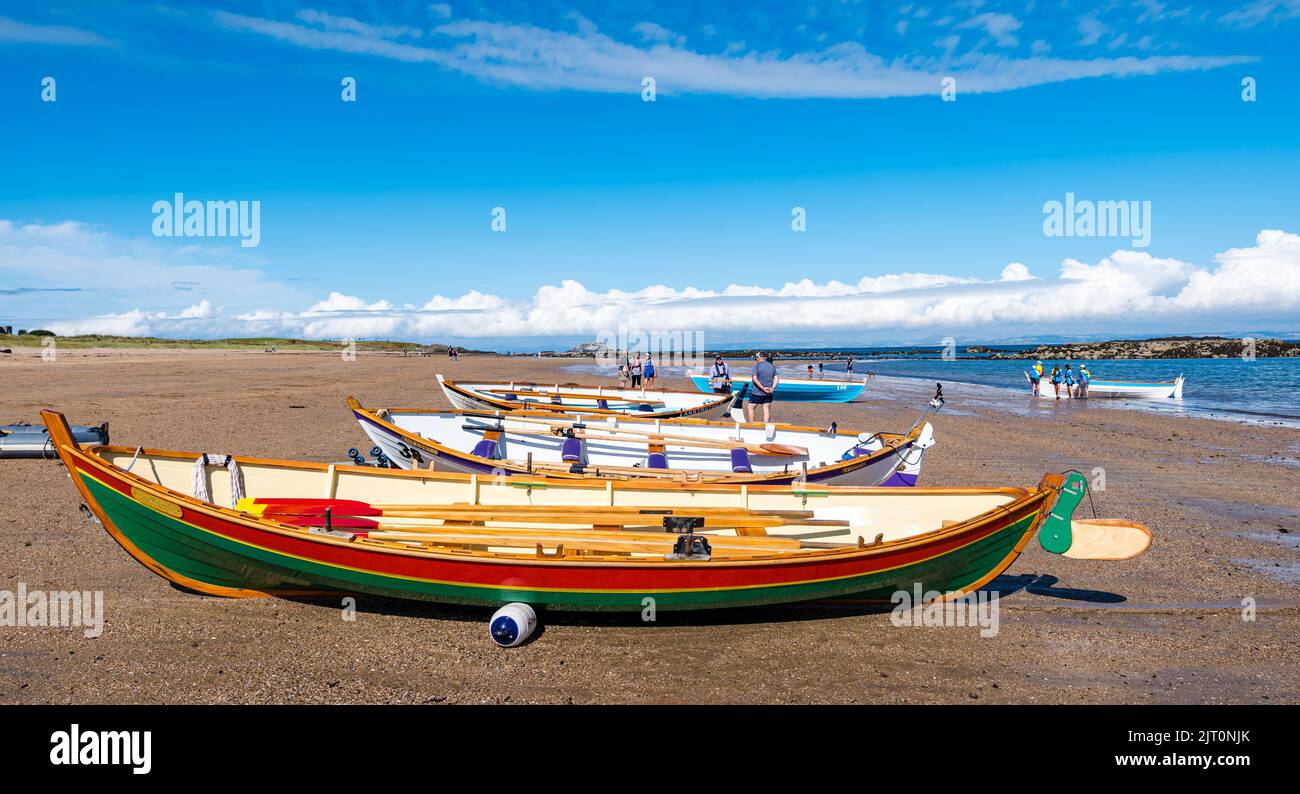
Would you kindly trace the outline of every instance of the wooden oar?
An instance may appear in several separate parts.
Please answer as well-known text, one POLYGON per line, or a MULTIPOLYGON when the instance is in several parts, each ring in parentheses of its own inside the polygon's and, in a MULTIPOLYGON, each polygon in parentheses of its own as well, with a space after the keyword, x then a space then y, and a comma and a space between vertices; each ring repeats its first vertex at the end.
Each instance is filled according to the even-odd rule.
POLYGON ((463 512, 481 514, 535 512, 580 516, 612 514, 624 514, 660 520, 663 516, 697 516, 706 515, 736 517, 758 516, 797 519, 812 519, 816 512, 807 510, 752 510, 740 507, 702 507, 698 508, 595 505, 480 505, 465 503, 437 504, 395 504, 373 505, 355 500, 331 499, 254 500, 244 499, 238 504, 239 509, 255 508, 264 514, 299 515, 323 515, 325 508, 331 509, 333 515, 376 516, 415 512, 463 512))
MULTIPOLYGON (((683 436, 653 435, 642 436, 638 433, 637 437, 644 438, 649 443, 659 442, 668 446, 691 447, 727 450, 741 448, 754 455, 767 456, 806 456, 808 451, 804 448, 780 444, 767 444, 752 445, 737 441, 716 441, 683 436)), ((612 441, 632 444, 636 439, 611 435, 592 433, 586 430, 575 431, 574 437, 595 441, 612 441)), ((520 436, 556 438, 565 437, 550 433, 507 429, 505 432, 520 436)))
MULTIPOLYGON (((670 550, 679 536, 671 533, 613 532, 595 530, 575 531, 536 530, 529 528, 494 528, 460 527, 416 528, 382 525, 379 529, 370 531, 368 536, 374 539, 397 539, 480 545, 514 545, 599 543, 624 550, 659 551, 670 550)), ((708 542, 716 549, 756 552, 797 550, 800 546, 799 539, 776 537, 749 537, 708 535, 708 542)))
MULTIPOLYGON (((399 524, 381 524, 377 530, 372 530, 372 538, 376 531, 396 531, 428 537, 435 535, 455 535, 462 538, 471 535, 484 538, 523 537, 535 538, 532 542, 571 539, 590 538, 619 543, 675 543, 679 535, 665 531, 646 531, 611 529, 541 529, 530 526, 410 526, 399 524)), ((799 548, 798 538, 782 538, 775 535, 760 535, 756 537, 739 537, 735 535, 705 535, 709 543, 718 543, 737 548, 799 548)))
MULTIPOLYGON (((545 547, 553 547, 557 555, 567 551, 581 551, 597 553, 617 553, 621 554, 644 553, 659 555, 670 553, 675 546, 670 542, 665 543, 648 541, 618 542, 597 538, 559 538, 542 540, 528 535, 491 537, 464 536, 420 537, 421 533, 381 532, 369 534, 369 538, 380 541, 418 543, 428 546, 496 546, 538 548, 539 552, 545 547)), ((712 557, 725 559, 729 558, 788 553, 796 549, 758 549, 715 544, 711 543, 712 557)))
MULTIPOLYGON (((499 427, 506 432, 521 435, 546 435, 510 427, 508 423, 513 422, 542 425, 554 428, 564 428, 583 433, 598 430, 604 433, 624 434, 651 438, 657 440, 681 440, 697 446, 718 446, 730 449, 742 445, 753 454, 788 455, 808 455, 807 448, 793 445, 766 443, 751 445, 741 439, 728 439, 723 441, 619 425, 610 425, 604 422, 586 423, 580 421, 566 422, 538 418, 509 416, 499 418, 503 423, 499 427)), ((463 427, 470 430, 497 429, 497 425, 480 427, 472 424, 463 427)))
MULTIPOLYGON (((789 519, 810 519, 817 514, 807 509, 751 509, 740 507, 659 507, 625 506, 621 504, 602 504, 598 506, 582 506, 578 504, 537 506, 549 513, 580 513, 601 512, 633 513, 644 516, 779 516, 789 519)), ((399 511, 403 509, 450 509, 479 512, 515 512, 521 509, 534 509, 516 504, 472 504, 457 502, 449 504, 375 504, 371 507, 385 511, 399 511)))
POLYGON ((1070 548, 1063 552, 1063 556, 1076 559, 1099 560, 1122 560, 1134 558, 1146 551, 1152 543, 1151 531, 1142 524, 1122 519, 1094 519, 1085 521, 1071 520, 1071 532, 1072 542, 1070 548))
MULTIPOLYGON (((382 513, 384 518, 396 518, 465 521, 481 521, 548 524, 569 524, 599 526, 651 526, 662 523, 663 516, 593 510, 586 513, 551 513, 542 508, 523 508, 513 511, 495 511, 486 513, 469 510, 427 509, 387 510, 382 513)), ((849 527, 848 521, 832 519, 815 519, 737 514, 697 515, 705 528, 808 526, 849 527)), ((313 512, 291 508, 279 510, 269 506, 261 515, 268 518, 305 519, 325 523, 324 510, 313 512)), ((331 520, 343 521, 354 517, 330 512, 331 520)))
POLYGON ((485 389, 485 393, 496 395, 514 394, 518 396, 543 397, 559 397, 563 399, 606 400, 607 402, 632 404, 636 405, 645 404, 656 406, 665 406, 665 401, 648 398, 644 399, 632 397, 625 397, 610 395, 604 395, 558 392, 542 392, 521 390, 485 389))
MULTIPOLYGON (((731 449, 740 444, 754 454, 793 455, 807 455, 808 451, 805 447, 772 443, 761 443, 757 445, 751 445, 741 439, 727 439, 723 441, 716 441, 712 439, 626 427, 613 427, 594 424, 586 426, 607 433, 619 433, 647 437, 656 440, 679 440, 721 445, 731 449)), ((578 432, 588 432, 587 428, 576 428, 578 432)))

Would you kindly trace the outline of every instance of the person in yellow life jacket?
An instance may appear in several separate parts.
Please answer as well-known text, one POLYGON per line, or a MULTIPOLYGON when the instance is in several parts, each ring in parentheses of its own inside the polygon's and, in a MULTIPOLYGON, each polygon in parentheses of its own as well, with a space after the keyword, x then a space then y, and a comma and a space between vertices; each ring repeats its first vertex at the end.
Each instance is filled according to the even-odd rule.
POLYGON ((1091 374, 1086 365, 1081 364, 1079 370, 1078 384, 1077 388, 1076 397, 1087 398, 1091 379, 1091 374))
POLYGON ((1031 396, 1037 396, 1040 391, 1040 382, 1044 372, 1043 364, 1041 360, 1036 362, 1029 372, 1029 377, 1031 384, 1031 396))

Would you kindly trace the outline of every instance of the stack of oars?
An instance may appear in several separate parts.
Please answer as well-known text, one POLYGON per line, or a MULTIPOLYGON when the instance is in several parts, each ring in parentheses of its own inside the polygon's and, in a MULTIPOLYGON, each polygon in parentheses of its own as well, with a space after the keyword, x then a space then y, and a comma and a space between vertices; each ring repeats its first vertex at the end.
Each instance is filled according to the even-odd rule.
POLYGON ((508 421, 542 425, 550 427, 549 433, 505 426, 490 426, 466 425, 466 429, 488 431, 496 430, 523 436, 551 436, 571 432, 577 437, 589 440, 603 440, 629 443, 638 440, 674 446, 688 446, 719 449, 745 448, 751 455, 784 456, 806 456, 808 451, 806 447, 772 443, 749 444, 740 439, 716 440, 644 429, 604 424, 578 425, 550 420, 508 417, 508 421))
POLYGON ((700 532, 733 529, 737 535, 708 535, 715 556, 743 556, 791 551, 804 547, 799 538, 767 536, 767 528, 793 526, 829 527, 848 532, 848 521, 814 519, 812 511, 750 510, 739 508, 670 509, 635 507, 436 505, 372 505, 352 500, 243 500, 239 509, 273 520, 300 526, 328 527, 372 540, 454 547, 534 547, 540 555, 548 546, 561 555, 565 552, 662 554, 671 551, 677 536, 662 529, 663 518, 668 515, 697 517, 701 521, 700 532))

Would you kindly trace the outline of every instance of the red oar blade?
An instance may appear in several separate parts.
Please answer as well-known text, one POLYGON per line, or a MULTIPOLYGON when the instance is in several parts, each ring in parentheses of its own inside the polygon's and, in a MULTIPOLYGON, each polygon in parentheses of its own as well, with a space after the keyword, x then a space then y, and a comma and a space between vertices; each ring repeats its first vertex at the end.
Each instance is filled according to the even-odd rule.
MULTIPOLYGON (((327 522, 324 514, 318 515, 263 515, 267 518, 296 526, 319 527, 325 527, 327 522)), ((362 529, 366 530, 375 529, 379 526, 378 522, 370 519, 351 517, 331 517, 328 523, 331 528, 338 529, 362 529)))
POLYGON ((378 513, 361 512, 374 509, 367 503, 362 501, 345 499, 310 498, 268 497, 259 497, 250 500, 253 505, 265 505, 269 508, 274 507, 307 507, 322 510, 326 507, 330 507, 335 513, 355 515, 369 515, 378 513))
POLYGON ((356 503, 357 507, 351 507, 325 503, 315 504, 268 504, 260 513, 265 516, 323 516, 328 509, 332 515, 341 516, 374 516, 383 515, 381 510, 362 503, 356 503))

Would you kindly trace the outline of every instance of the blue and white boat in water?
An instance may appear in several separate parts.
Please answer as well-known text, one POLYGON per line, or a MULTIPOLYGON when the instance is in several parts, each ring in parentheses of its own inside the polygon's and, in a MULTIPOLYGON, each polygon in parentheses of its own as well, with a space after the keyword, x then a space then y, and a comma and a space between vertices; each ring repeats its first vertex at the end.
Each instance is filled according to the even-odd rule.
MULTIPOLYGON (((792 378, 781 375, 778 379, 777 387, 774 394, 774 399, 780 401, 834 402, 849 402, 855 399, 862 393, 867 381, 866 376, 861 380, 823 380, 800 378, 792 378)), ((686 375, 699 391, 707 393, 715 392, 708 376, 687 370, 686 375)), ((751 385, 749 376, 730 380, 729 387, 733 394, 743 390, 747 392, 751 385)))
MULTIPOLYGON (((1162 399, 1182 399, 1184 378, 1181 374, 1173 381, 1150 381, 1090 380, 1088 387, 1088 397, 1099 398, 1162 399)), ((1042 378, 1038 397, 1055 397, 1055 392, 1051 389, 1050 376, 1046 375, 1042 378)), ((1024 375, 1032 382, 1030 374, 1027 370, 1024 375)))

